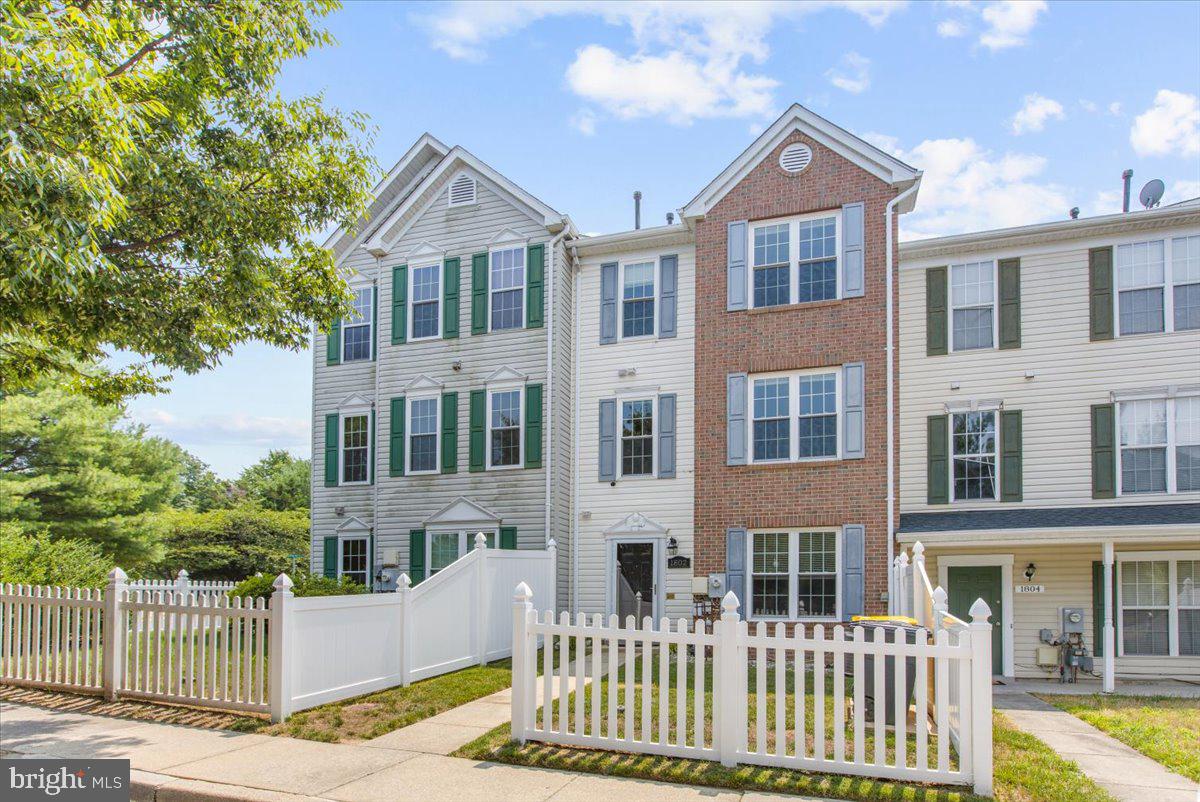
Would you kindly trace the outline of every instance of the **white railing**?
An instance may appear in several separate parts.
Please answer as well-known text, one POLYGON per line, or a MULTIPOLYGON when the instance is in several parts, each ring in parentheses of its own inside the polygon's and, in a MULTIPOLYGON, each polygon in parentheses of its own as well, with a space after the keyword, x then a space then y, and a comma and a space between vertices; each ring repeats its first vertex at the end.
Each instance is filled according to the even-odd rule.
POLYGON ((0 683, 70 690, 100 690, 103 678, 103 651, 101 645, 101 630, 105 599, 101 591, 90 589, 40 587, 7 583, 0 586, 0 683))
POLYGON ((187 571, 181 568, 174 580, 146 579, 132 580, 127 583, 130 591, 154 591, 173 592, 179 594, 191 594, 197 597, 206 596, 225 596, 237 586, 236 582, 213 580, 191 580, 187 571))
POLYGON ((537 617, 528 587, 520 585, 514 598, 512 737, 521 743, 530 740, 644 753, 718 760, 729 767, 741 763, 912 781, 972 785, 977 793, 990 795, 992 783, 990 641, 989 609, 980 599, 972 609, 973 622, 957 630, 915 631, 915 642, 884 640, 884 629, 875 627, 869 639, 865 626, 814 627, 810 636, 803 628, 757 623, 753 634, 738 615, 738 599, 730 592, 723 601, 721 619, 709 633, 703 623, 644 620, 640 629, 630 616, 620 628, 615 617, 601 619, 537 617), (557 661, 551 648, 542 651, 544 700, 557 682, 560 702, 537 709, 537 638, 559 638, 557 661), (914 677, 915 712, 911 726, 908 721, 907 670, 911 664, 914 677), (586 677, 594 679, 589 693, 583 689, 586 677), (572 678, 568 656, 577 655, 572 678))

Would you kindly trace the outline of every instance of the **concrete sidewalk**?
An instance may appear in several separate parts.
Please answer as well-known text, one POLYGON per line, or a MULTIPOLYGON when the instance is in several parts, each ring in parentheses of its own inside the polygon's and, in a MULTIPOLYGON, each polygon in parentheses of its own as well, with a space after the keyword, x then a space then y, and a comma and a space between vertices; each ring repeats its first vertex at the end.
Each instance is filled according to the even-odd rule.
POLYGON ((0 704, 0 751, 6 759, 29 757, 123 758, 132 761, 132 799, 159 802, 200 802, 204 800, 239 800, 243 802, 305 802, 316 799, 356 802, 392 802, 397 799, 419 799, 423 802, 588 802, 601 798, 671 802, 765 802, 769 800, 799 800, 803 797, 737 792, 481 762, 397 748, 378 743, 330 744, 280 737, 233 733, 56 711, 5 702, 0 704))
POLYGON ((1084 773, 1123 802, 1197 802, 1200 798, 1200 785, 1175 773, 1075 716, 1023 692, 1005 692, 994 694, 994 707, 1002 712, 1020 729, 1038 738, 1063 757, 1075 762, 1084 773))

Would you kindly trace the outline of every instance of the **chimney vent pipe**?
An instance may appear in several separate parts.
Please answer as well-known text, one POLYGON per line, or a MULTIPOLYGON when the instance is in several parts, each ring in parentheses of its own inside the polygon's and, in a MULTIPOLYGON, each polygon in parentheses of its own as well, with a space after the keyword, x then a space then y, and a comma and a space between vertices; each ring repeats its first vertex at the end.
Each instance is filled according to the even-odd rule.
POLYGON ((635 211, 635 229, 640 229, 641 213, 641 205, 642 193, 639 191, 635 191, 633 195, 635 211))
POLYGON ((1130 209, 1131 180, 1134 172, 1130 169, 1125 169, 1122 174, 1123 184, 1123 194, 1122 209, 1123 213, 1128 213, 1130 209))

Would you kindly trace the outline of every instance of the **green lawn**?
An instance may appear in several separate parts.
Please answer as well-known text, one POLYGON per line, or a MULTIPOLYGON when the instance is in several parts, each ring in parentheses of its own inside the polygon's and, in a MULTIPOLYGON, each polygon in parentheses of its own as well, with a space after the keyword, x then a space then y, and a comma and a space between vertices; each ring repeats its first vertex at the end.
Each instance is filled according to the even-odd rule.
POLYGON ((1045 694, 1038 697, 1082 719, 1175 772, 1200 783, 1200 699, 1183 699, 1167 697, 1134 697, 1111 695, 1068 696, 1045 694))

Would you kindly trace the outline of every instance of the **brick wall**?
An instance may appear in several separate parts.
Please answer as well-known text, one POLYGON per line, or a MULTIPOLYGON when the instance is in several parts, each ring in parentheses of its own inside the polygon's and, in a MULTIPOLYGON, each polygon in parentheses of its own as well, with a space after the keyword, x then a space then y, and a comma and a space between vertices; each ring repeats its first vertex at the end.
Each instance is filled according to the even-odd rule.
POLYGON ((725 569, 725 532, 728 527, 805 527, 861 523, 866 525, 866 607, 869 614, 887 611, 879 596, 887 589, 885 294, 885 206, 898 192, 891 186, 796 131, 760 162, 697 226, 696 447, 696 574, 705 575, 725 569), (836 366, 855 361, 866 363, 866 459, 809 463, 726 466, 726 376, 733 371, 760 372, 836 366), (737 312, 726 312, 726 223, 838 209, 845 203, 865 201, 865 297, 737 312), (779 150, 796 141, 805 142, 814 152, 810 166, 799 174, 787 174, 778 165, 779 150))

